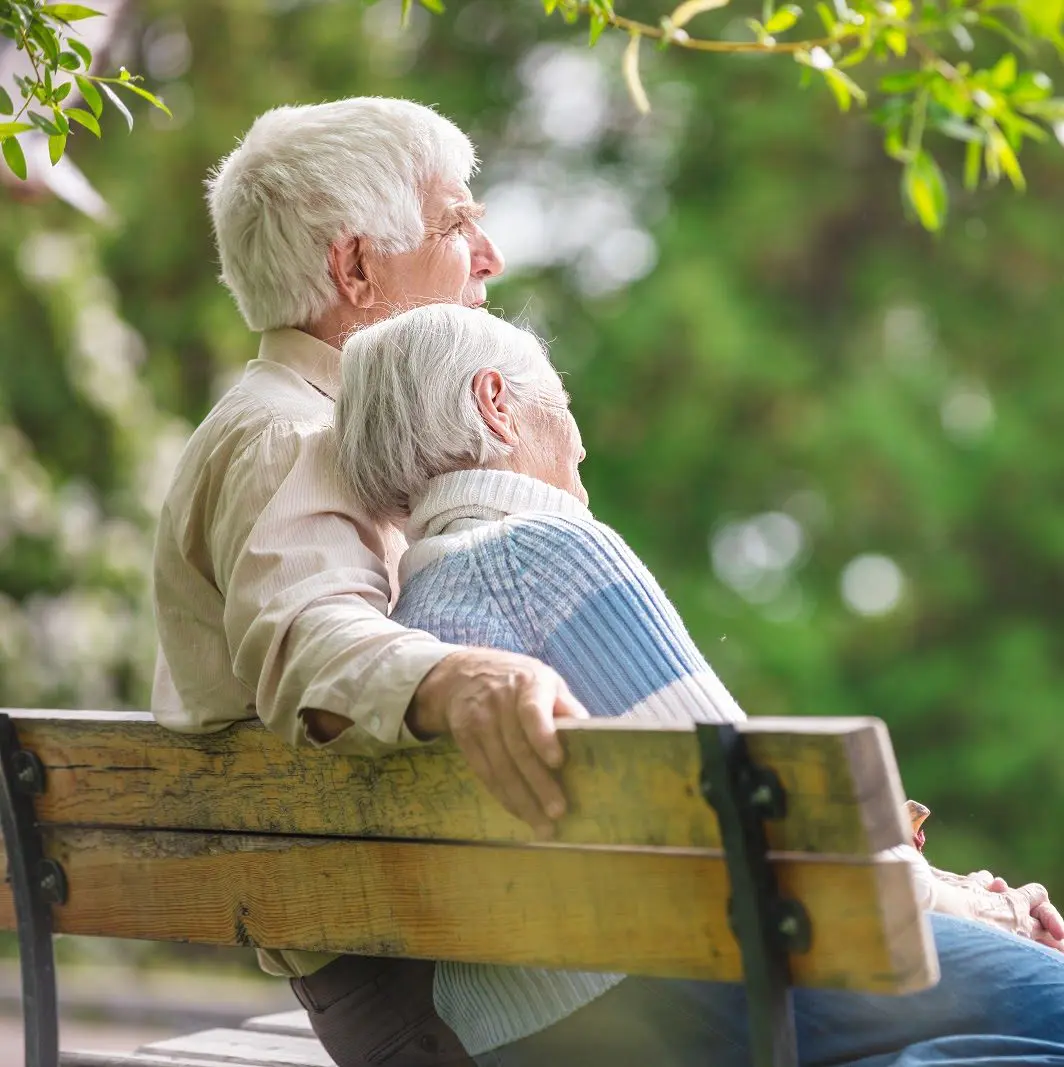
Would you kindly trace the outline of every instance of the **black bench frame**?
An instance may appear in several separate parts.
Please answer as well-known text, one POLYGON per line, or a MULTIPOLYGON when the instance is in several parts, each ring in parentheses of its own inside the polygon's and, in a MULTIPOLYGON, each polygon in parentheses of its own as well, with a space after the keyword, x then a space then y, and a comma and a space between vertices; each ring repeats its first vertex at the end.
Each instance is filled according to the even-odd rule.
MULTIPOLYGON (((787 795, 775 772, 752 763, 744 736, 731 725, 698 725, 697 730, 701 756, 700 790, 718 816, 731 888, 728 919, 740 946, 749 1011, 751 1056, 754 1067, 799 1067, 788 954, 808 951, 812 937, 807 913, 799 901, 781 898, 769 861, 764 821, 785 816, 787 795)), ((0 816, 16 913, 21 967, 26 1067, 59 1067, 57 994, 53 942, 52 906, 66 902, 67 886, 59 863, 44 857, 32 799, 46 790, 45 773, 39 758, 20 747, 14 723, 8 714, 0 714, 0 816)))

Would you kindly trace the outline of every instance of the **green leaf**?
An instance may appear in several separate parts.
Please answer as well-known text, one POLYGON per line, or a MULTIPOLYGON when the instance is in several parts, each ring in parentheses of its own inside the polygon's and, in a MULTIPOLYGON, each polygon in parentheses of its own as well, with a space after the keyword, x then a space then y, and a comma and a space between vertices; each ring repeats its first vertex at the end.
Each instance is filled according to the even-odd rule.
POLYGON ((86 70, 90 69, 93 57, 91 50, 80 41, 69 37, 66 42, 67 46, 75 53, 79 56, 86 70))
POLYGON ((590 19, 589 38, 589 47, 593 47, 596 43, 607 26, 608 22, 605 18, 599 15, 592 15, 590 19))
POLYGON ((77 70, 82 64, 80 57, 72 51, 64 50, 60 52, 58 61, 61 68, 68 70, 77 70))
POLYGON ((976 142, 981 145, 985 142, 985 133, 978 128, 952 118, 948 118, 937 122, 934 127, 949 138, 966 142, 976 142))
POLYGON ((9 115, 14 113, 14 105, 8 93, 0 85, 0 114, 9 115))
POLYGON ((76 107, 72 107, 65 110, 66 117, 72 120, 92 132, 97 138, 101 137, 101 129, 97 118, 91 113, 76 107))
POLYGON ((20 133, 28 131, 34 128, 31 124, 19 121, 8 122, 0 123, 0 138, 5 138, 13 136, 20 133))
POLYGON ((162 99, 130 81, 123 81, 119 84, 125 89, 132 92, 148 101, 156 108, 172 118, 172 114, 162 99))
POLYGON ((849 110, 853 99, 857 99, 862 106, 868 99, 863 89, 846 74, 838 69, 832 68, 823 71, 824 78, 832 92, 840 109, 845 112, 849 110))
POLYGON ((898 57, 905 57, 908 51, 908 38, 902 30, 892 27, 885 30, 882 36, 883 41, 894 55, 898 57))
POLYGON ((401 25, 404 29, 408 26, 410 14, 412 7, 412 0, 402 0, 401 13, 401 25))
POLYGON ((102 16, 103 13, 83 5, 67 3, 58 3, 42 5, 41 12, 53 18, 67 22, 72 22, 88 18, 102 16))
POLYGON ((125 119, 129 130, 132 131, 134 122, 132 114, 125 104, 111 88, 108 84, 100 82, 100 87, 110 100, 115 107, 125 119))
POLYGON ((24 182, 27 178, 27 167, 24 153, 19 143, 15 137, 6 137, 0 146, 3 157, 13 174, 24 182))
POLYGON ((992 147, 1000 168, 1005 174, 1017 190, 1023 192, 1026 188, 1026 181, 1015 152, 1005 136, 998 127, 994 126, 988 130, 987 150, 992 147))
POLYGON ((650 103, 642 83, 639 71, 639 49, 641 38, 640 33, 632 33, 622 58, 622 71, 631 98, 635 106, 640 113, 645 114, 650 111, 650 103))
POLYGON ((935 160, 925 150, 919 150, 903 170, 903 194, 926 230, 935 232, 942 228, 948 209, 948 193, 942 172, 935 160))
POLYGON ((54 66, 58 66, 59 50, 58 40, 53 30, 42 22, 38 21, 29 27, 29 35, 41 48, 50 64, 54 66))
POLYGON ((65 150, 68 135, 64 133, 56 136, 50 137, 48 142, 49 150, 49 155, 52 165, 55 166, 62 157, 65 150))
POLYGON ((965 159, 964 180, 965 188, 970 191, 974 191, 978 188, 981 176, 983 151, 980 142, 970 141, 967 146, 965 159))
POLYGON ((1017 63, 1015 55, 1011 53, 1005 53, 990 72, 991 83, 997 88, 1004 90, 1010 88, 1015 83, 1017 76, 1017 63))
POLYGON ((32 111, 28 113, 29 120, 39 129, 50 136, 59 135, 62 131, 55 123, 44 116, 32 111))
POLYGON ((101 96, 95 85, 87 78, 83 76, 76 76, 75 81, 85 101, 95 116, 99 118, 102 113, 103 105, 101 96))
POLYGON ((422 6, 434 14, 440 15, 444 13, 445 9, 444 4, 439 0, 419 0, 422 6))
POLYGON ((834 33, 837 22, 834 12, 822 1, 816 4, 816 9, 827 32, 830 36, 834 33))
POLYGON ((1017 5, 1034 33, 1047 39, 1053 40, 1059 35, 1064 17, 1064 0, 1017 0, 1017 5))
POLYGON ((785 32, 794 26, 803 13, 801 8, 792 4, 782 6, 773 14, 764 27, 766 32, 771 35, 785 32))

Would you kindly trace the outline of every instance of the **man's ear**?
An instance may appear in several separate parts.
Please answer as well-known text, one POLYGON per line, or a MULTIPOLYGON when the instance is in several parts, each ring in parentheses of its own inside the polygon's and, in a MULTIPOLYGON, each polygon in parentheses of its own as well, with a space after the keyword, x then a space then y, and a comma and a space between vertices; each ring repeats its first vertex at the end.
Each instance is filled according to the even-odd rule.
POLYGON ((507 445, 514 446, 517 442, 518 438, 511 394, 505 379, 497 369, 486 368, 476 372, 471 385, 472 391, 480 414, 485 424, 495 437, 507 445))
POLYGON ((328 262, 329 270, 338 294, 355 308, 369 308, 374 302, 374 288, 365 267, 365 244, 357 237, 346 237, 333 242, 328 251, 328 262))

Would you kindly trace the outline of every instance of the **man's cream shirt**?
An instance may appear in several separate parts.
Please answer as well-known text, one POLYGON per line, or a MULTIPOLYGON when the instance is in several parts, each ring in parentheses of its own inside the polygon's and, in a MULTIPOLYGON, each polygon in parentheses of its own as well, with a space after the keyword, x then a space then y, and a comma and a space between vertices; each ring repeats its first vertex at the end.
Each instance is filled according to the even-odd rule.
MULTIPOLYGON (((265 332, 258 355, 195 431, 182 456, 161 513, 154 560, 154 595, 160 650, 152 698, 152 712, 163 725, 183 733, 211 732, 256 716, 293 745, 311 745, 300 712, 306 708, 324 709, 351 720, 352 725, 326 747, 341 753, 365 755, 418 743, 403 722, 411 699, 423 676, 454 647, 388 621, 387 614, 396 590, 395 572, 406 542, 398 530, 377 528, 355 509, 341 479, 332 424, 341 355, 336 349, 298 330, 265 332)), ((269 954, 269 970, 306 973, 322 962, 303 954, 269 954)))

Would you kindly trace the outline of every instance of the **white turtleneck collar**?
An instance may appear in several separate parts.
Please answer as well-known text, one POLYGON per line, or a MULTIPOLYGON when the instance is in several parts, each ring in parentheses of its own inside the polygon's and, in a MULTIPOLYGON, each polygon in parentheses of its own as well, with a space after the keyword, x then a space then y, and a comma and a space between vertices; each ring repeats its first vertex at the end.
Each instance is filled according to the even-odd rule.
POLYGON ((479 469, 454 472, 431 479, 423 496, 415 501, 406 528, 407 539, 411 543, 445 533, 456 523, 468 528, 463 520, 484 521, 499 521, 510 515, 532 512, 545 512, 591 519, 591 513, 578 499, 567 492, 533 478, 508 471, 479 469))

